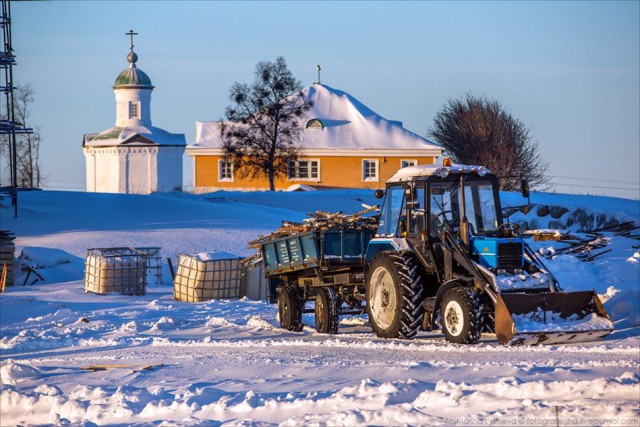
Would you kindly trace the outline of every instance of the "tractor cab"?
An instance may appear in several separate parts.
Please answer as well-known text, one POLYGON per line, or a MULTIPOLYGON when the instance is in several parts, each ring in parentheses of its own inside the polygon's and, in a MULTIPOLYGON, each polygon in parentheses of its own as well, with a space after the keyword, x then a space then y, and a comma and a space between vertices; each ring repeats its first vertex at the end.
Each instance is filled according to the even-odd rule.
MULTIPOLYGON (((503 223, 499 195, 497 178, 482 166, 451 165, 444 166, 430 165, 409 167, 400 170, 387 184, 386 196, 381 210, 380 223, 376 236, 379 239, 391 239, 391 245, 399 246, 399 239, 406 239, 416 247, 420 246, 421 242, 437 249, 430 252, 437 257, 441 255, 442 234, 447 233, 455 237, 467 248, 470 256, 490 270, 505 269, 515 270, 523 268, 522 262, 523 246, 521 239, 516 238, 512 225, 503 223), (509 249, 510 256, 499 262, 498 247, 509 249), (515 248, 518 254, 512 254, 515 248)), ((381 248, 374 245, 371 250, 375 252, 381 248)), ((433 262, 434 265, 445 265, 439 262, 433 262)))

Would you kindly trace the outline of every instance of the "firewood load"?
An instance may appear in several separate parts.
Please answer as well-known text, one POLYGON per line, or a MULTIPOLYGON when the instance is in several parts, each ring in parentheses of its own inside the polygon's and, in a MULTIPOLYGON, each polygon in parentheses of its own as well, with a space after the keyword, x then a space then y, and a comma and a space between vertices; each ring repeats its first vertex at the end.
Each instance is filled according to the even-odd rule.
POLYGON ((364 215, 378 210, 378 205, 367 208, 353 214, 344 214, 341 212, 331 213, 320 211, 313 213, 308 213, 309 218, 304 219, 303 222, 299 222, 283 221, 282 226, 277 230, 267 235, 263 235, 258 238, 248 243, 250 247, 260 249, 263 242, 278 238, 311 231, 325 231, 330 229, 353 230, 364 230, 362 229, 376 230, 378 225, 379 219, 378 215, 364 217, 364 215))

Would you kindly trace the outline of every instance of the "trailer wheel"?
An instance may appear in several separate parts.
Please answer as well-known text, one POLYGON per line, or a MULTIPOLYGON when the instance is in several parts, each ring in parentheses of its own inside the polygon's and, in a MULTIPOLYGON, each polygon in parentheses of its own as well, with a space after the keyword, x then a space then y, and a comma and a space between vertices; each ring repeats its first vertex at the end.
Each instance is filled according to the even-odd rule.
POLYGON ((339 318, 340 312, 340 301, 335 292, 332 288, 326 287, 318 290, 315 301, 315 315, 316 329, 319 333, 336 334, 338 333, 339 318))
POLYGON ((482 324, 481 312, 478 299, 474 292, 469 288, 465 287, 457 287, 445 292, 441 306, 441 312, 440 316, 442 325, 442 330, 447 341, 460 344, 472 344, 476 343, 480 340, 482 324))
POLYGON ((302 305, 296 288, 289 286, 284 286, 277 289, 277 297, 279 313, 279 319, 281 328, 291 331, 298 332, 302 330, 302 305))
POLYGON ((422 322, 422 287, 418 270, 418 266, 410 253, 382 252, 374 258, 369 266, 366 283, 366 300, 369 319, 373 330, 379 337, 411 339, 417 332, 422 322))

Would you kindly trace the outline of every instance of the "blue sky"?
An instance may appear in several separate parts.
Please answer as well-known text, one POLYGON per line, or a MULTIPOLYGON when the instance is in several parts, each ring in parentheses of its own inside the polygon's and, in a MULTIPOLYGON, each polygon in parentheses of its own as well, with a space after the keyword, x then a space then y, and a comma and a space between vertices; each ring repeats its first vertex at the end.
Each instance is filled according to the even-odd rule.
MULTIPOLYGON (((322 82, 350 93, 385 118, 403 121, 406 128, 424 136, 438 111, 449 98, 457 98, 468 92, 496 99, 528 126, 549 165, 556 191, 640 198, 640 2, 168 2, 13 2, 13 43, 19 64, 14 70, 17 84, 32 83, 37 93, 30 124, 41 127, 43 168, 50 188, 84 189, 84 159, 81 148, 82 134, 105 130, 115 123, 115 107, 112 86, 117 74, 125 68, 130 39, 124 33, 133 28, 139 35, 135 41, 139 67, 150 76, 155 87, 152 99, 153 124, 173 132, 184 133, 191 144, 196 120, 220 120, 228 103, 228 88, 235 82, 251 82, 256 62, 284 56, 296 77, 306 86, 317 80, 316 65, 322 66, 322 82)), ((185 184, 192 182, 191 159, 185 156, 185 184)))

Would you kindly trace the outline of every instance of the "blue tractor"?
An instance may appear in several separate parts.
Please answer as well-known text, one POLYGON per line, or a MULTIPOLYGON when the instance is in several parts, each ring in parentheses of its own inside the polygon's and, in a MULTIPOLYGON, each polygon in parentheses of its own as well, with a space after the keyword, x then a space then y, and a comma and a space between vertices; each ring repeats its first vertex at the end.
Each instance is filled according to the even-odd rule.
MULTIPOLYGON (((454 165, 450 163, 445 166, 429 165, 403 168, 387 182, 378 230, 369 243, 366 256, 365 300, 371 326, 378 336, 390 338, 411 338, 420 330, 441 329, 447 340, 454 343, 476 343, 483 331, 495 333, 499 342, 506 344, 532 344, 587 340, 607 335, 614 328, 596 293, 592 291, 564 293, 555 278, 539 258, 518 235, 517 226, 504 220, 500 203, 497 178, 482 166, 454 165)), ((528 185, 523 180, 523 196, 529 197, 528 185)))

